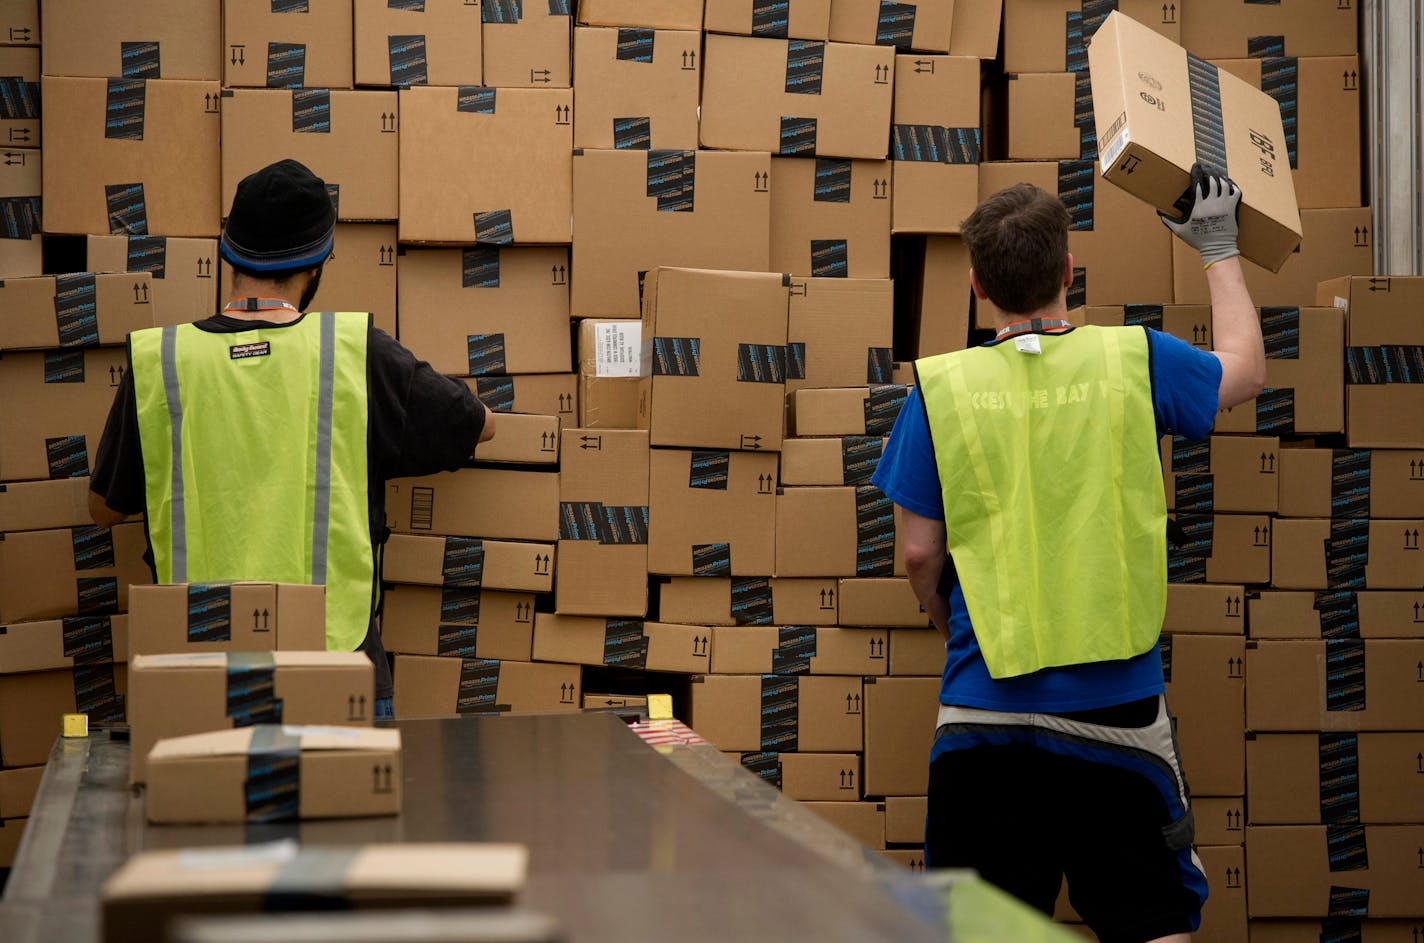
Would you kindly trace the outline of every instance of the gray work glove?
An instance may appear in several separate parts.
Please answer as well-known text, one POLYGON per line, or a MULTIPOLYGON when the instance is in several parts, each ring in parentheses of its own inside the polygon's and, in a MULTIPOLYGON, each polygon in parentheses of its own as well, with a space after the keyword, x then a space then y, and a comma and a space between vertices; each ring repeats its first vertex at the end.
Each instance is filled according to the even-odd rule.
POLYGON ((1225 176, 1206 171, 1198 164, 1192 171, 1192 185, 1175 206, 1183 214, 1177 219, 1158 213, 1164 224, 1201 255, 1204 269, 1216 262, 1239 255, 1237 218, 1241 199, 1241 190, 1225 176))

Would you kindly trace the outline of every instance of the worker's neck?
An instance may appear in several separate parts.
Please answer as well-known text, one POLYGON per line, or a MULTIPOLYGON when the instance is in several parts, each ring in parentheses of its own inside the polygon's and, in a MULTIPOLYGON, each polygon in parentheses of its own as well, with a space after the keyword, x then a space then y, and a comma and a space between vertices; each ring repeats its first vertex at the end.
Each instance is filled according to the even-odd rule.
POLYGON ((1012 325, 1018 324, 1036 319, 1047 320, 1051 319, 1066 320, 1068 316, 1066 303, 1060 301, 1033 312, 1022 314, 1013 314, 995 310, 993 320, 996 333, 1012 325))
POLYGON ((252 278, 239 275, 234 278, 228 301, 232 307, 225 307, 223 312, 226 316, 241 320, 262 321, 272 323, 289 323, 301 317, 300 306, 304 285, 301 280, 296 278, 279 281, 252 278), (248 310, 246 306, 250 299, 259 299, 258 311, 248 310), (285 302, 293 307, 289 309, 276 302, 285 302))

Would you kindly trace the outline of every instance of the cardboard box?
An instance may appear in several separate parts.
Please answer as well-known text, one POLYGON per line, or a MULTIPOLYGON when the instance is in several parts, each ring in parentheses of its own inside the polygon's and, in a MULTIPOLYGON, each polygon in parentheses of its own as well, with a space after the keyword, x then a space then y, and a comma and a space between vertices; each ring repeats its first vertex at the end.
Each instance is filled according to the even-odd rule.
MULTIPOLYGON (((1327 917, 1314 920, 1298 919, 1267 920, 1254 919, 1249 923, 1252 943, 1318 943, 1322 935, 1334 931, 1338 918, 1327 917)), ((1358 927, 1360 943, 1412 943, 1415 933, 1424 934, 1424 929, 1417 920, 1364 919, 1351 921, 1347 926, 1358 927)))
POLYGON ((1244 850, 1240 844, 1208 847, 1199 844, 1196 851, 1212 891, 1202 909, 1201 927, 1192 937, 1207 943, 1244 943, 1248 938, 1248 898, 1250 882, 1244 850))
POLYGON ((703 0, 578 0, 578 23, 582 25, 647 27, 659 29, 680 29, 689 30, 701 28, 703 13, 703 0))
POLYGON ((896 524, 899 512, 888 497, 872 484, 853 487, 781 489, 776 502, 776 576, 886 577, 903 574, 903 551, 897 539, 896 524))
POLYGON ((217 82, 46 77, 43 81, 43 95, 51 114, 66 115, 65 121, 51 123, 44 151, 43 186, 45 195, 43 220, 46 232, 215 237, 220 229, 220 102, 217 82))
MULTIPOLYGON (((914 356, 922 357, 965 349, 967 345, 973 299, 969 278, 970 263, 967 249, 958 236, 931 236, 926 239, 919 288, 914 296, 902 290, 908 304, 905 314, 896 315, 910 325, 914 356)), ((913 369, 908 379, 894 378, 895 383, 913 383, 913 369)))
POLYGON ((927 811, 927 798, 922 796, 911 797, 886 797, 885 836, 888 844, 922 844, 924 840, 927 811))
POLYGON ((546 543, 531 543, 438 536, 422 536, 395 534, 387 541, 382 554, 383 580, 394 583, 442 587, 460 587, 540 593, 551 591, 553 583, 554 546, 546 543))
POLYGON ((224 87, 311 88, 348 89, 353 86, 353 0, 308 0, 304 3, 272 5, 268 0, 223 0, 224 87))
POLYGON ((783 277, 769 273, 739 273, 689 269, 657 268, 648 275, 643 296, 642 334, 644 355, 640 371, 638 427, 649 430, 651 445, 779 451, 783 434, 785 385, 790 366, 787 347, 788 285, 783 277), (706 406, 715 401, 720 407, 710 414, 706 406))
POLYGON ((620 29, 579 27, 574 30, 574 64, 580 79, 579 107, 574 130, 574 143, 577 148, 656 149, 695 150, 698 140, 698 106, 700 87, 700 32, 626 28, 620 29))
MULTIPOLYGON (((141 852, 125 862, 101 888, 105 943, 137 943, 169 938, 169 923, 179 916, 260 912, 278 884, 301 900, 318 900, 333 893, 330 865, 331 849, 302 849, 294 840, 246 846, 141 852)), ((525 883, 528 850, 518 845, 451 843, 382 843, 346 848, 337 894, 354 909, 439 908, 510 904, 525 883)))
POLYGON ((890 676, 931 677, 942 677, 946 660, 946 642, 938 632, 931 629, 891 629, 890 634, 890 651, 889 672, 890 676))
POLYGON ((1406 640, 1335 638, 1322 641, 1263 641, 1246 654, 1252 682, 1247 691, 1247 722, 1250 729, 1259 732, 1325 731, 1403 731, 1418 727, 1419 698, 1424 695, 1418 664, 1424 657, 1424 640, 1406 640))
POLYGON ((883 802, 868 801, 854 802, 830 802, 808 801, 804 806, 867 848, 874 850, 883 850, 885 846, 884 832, 885 806, 883 802))
POLYGON ((131 625, 128 655, 199 652, 325 651, 325 586, 262 582, 228 583, 139 585, 130 590, 131 625))
POLYGON ((704 27, 707 32, 783 39, 826 40, 829 35, 831 0, 788 0, 783 4, 758 4, 751 0, 706 0, 704 27))
POLYGON ((808 387, 835 388, 893 382, 892 341, 894 314, 894 284, 887 279, 851 278, 793 278, 789 291, 787 393, 808 387))
POLYGON ((8 869, 12 867, 16 859, 19 845, 27 823, 26 817, 16 819, 0 820, 0 867, 8 869))
MULTIPOLYGON (((400 180, 400 241, 492 245, 570 242, 573 93, 568 90, 477 87, 453 88, 415 87, 401 91, 400 180), (482 168, 479 174, 467 173, 471 165, 482 168)), ((486 70, 490 69, 491 46, 486 41, 486 70)))
POLYGON ((995 59, 998 54, 1003 8, 1003 0, 955 0, 950 52, 953 56, 970 56, 982 59, 995 59))
POLYGON ((399 88, 415 85, 459 86, 483 85, 482 34, 482 9, 478 3, 467 3, 462 0, 428 0, 419 4, 392 4, 378 0, 355 0, 353 13, 355 85, 362 86, 393 86, 399 88))
POLYGON ((1191 167, 1200 160, 1226 172, 1242 188, 1238 243, 1242 256, 1274 272, 1279 270, 1302 240, 1301 222, 1292 181, 1286 137, 1278 101, 1231 74, 1190 55, 1182 47, 1125 16, 1109 16, 1087 52, 1091 67, 1094 119, 1105 179, 1165 212, 1175 212, 1173 205, 1189 187, 1191 167), (1215 134, 1203 131, 1199 147, 1192 127, 1210 127, 1208 116, 1220 125, 1215 134))
POLYGON ((639 385, 638 373, 641 363, 641 320, 584 319, 578 322, 578 344, 580 401, 579 426, 589 429, 636 429, 639 385))
POLYGON ((923 849, 890 848, 879 852, 881 856, 908 871, 918 873, 923 873, 925 869, 924 854, 923 849))
POLYGON ((1265 341, 1267 373, 1266 388, 1255 398, 1240 405, 1219 410, 1214 428, 1218 432, 1284 435, 1340 432, 1344 426, 1345 414, 1343 399, 1345 328, 1341 312, 1327 308, 1284 308, 1261 308, 1262 333, 1265 341))
POLYGON ((736 271, 768 271, 770 228, 770 157, 766 154, 742 154, 693 151, 666 153, 589 150, 574 154, 574 214, 577 237, 573 252, 572 314, 576 317, 631 317, 640 311, 644 274, 660 266, 693 266, 736 271))
POLYGON ((385 592, 381 627, 386 650, 404 655, 441 656, 456 658, 498 659, 505 661, 527 661, 531 659, 534 616, 533 594, 505 592, 458 586, 439 588, 398 584, 385 592))
POLYGON ((1424 322, 1418 318, 1418 306, 1424 298, 1424 278, 1356 278, 1335 279, 1318 284, 1316 291, 1317 304, 1332 304, 1346 313, 1347 337, 1347 430, 1350 446, 1403 447, 1424 447, 1424 419, 1413 408, 1424 403, 1424 389, 1417 386, 1418 377, 1409 362, 1409 352, 1424 344, 1424 322))
POLYGON ((123 724, 127 691, 127 673, 124 665, 100 662, 67 669, 0 676, 0 766, 42 765, 48 761, 53 746, 61 731, 63 714, 86 713, 93 725, 123 724))
MULTIPOLYGON (((42 182, 41 153, 33 150, 7 149, 0 152, 0 276, 9 277, 39 276, 43 271, 43 253, 41 232, 42 182)), ((0 27, 0 38, 5 34, 0 27)))
POLYGON ((1252 638, 1259 639, 1388 638, 1424 638, 1424 591, 1363 591, 1344 590, 1332 592, 1263 591, 1249 598, 1248 612, 1252 638))
POLYGON ((579 666, 558 664, 464 658, 449 658, 400 655, 395 658, 396 698, 402 717, 447 717, 472 713, 542 713, 576 711, 581 703, 579 666))
POLYGON ((834 42, 891 46, 903 51, 939 52, 946 53, 950 50, 956 0, 914 0, 898 4, 890 11, 878 0, 832 0, 829 26, 829 38, 834 42))
POLYGON ((578 412, 578 387, 576 374, 568 373, 543 375, 493 376, 465 379, 466 384, 493 411, 557 415, 564 424, 576 424, 578 412))
POLYGON ((128 332, 154 326, 152 280, 148 274, 98 274, 83 272, 64 275, 0 279, 0 307, 6 312, 4 321, 0 323, 0 350, 49 350, 57 348, 72 349, 126 344, 128 332))
POLYGON ((1245 790, 1245 639, 1238 637, 1173 634, 1162 638, 1161 647, 1168 709, 1172 713, 1183 772, 1193 796, 1241 796, 1245 790))
POLYGON ((568 250, 563 247, 518 247, 479 246, 465 249, 404 249, 400 250, 399 307, 404 314, 399 335, 403 344, 442 373, 454 375, 566 372, 571 361, 569 321, 568 250))
POLYGON ((1115 306, 1089 306, 1070 314, 1070 319, 1077 323, 1108 326, 1125 326, 1140 325, 1170 334, 1200 349, 1208 350, 1212 348, 1212 315, 1210 305, 1166 305, 1128 304, 1115 306))
POLYGON ((773 571, 775 560, 776 455, 772 453, 699 451, 658 449, 651 453, 648 543, 648 572, 692 576, 765 576, 773 571))
POLYGON ((40 481, 0 483, 0 533, 91 526, 92 520, 88 505, 90 478, 76 477, 40 481))
POLYGON ((303 163, 325 182, 340 220, 393 220, 401 215, 398 202, 399 116, 396 91, 348 91, 319 88, 283 89, 237 89, 223 91, 222 207, 230 207, 239 181, 270 163, 275 149, 303 163))
POLYGON ((93 526, 12 533, 0 536, 0 623, 61 617, 71 615, 110 615, 127 610, 129 585, 152 582, 152 571, 142 557, 147 549, 143 523, 124 523, 109 530, 93 526))
POLYGON ((843 579, 839 580, 840 598, 840 624, 846 626, 895 626, 915 628, 925 628, 929 623, 928 617, 918 601, 908 579, 898 578, 868 578, 864 579, 843 579))
POLYGON ((369 817, 399 814, 403 785, 401 738, 398 730, 264 725, 163 739, 151 749, 144 805, 148 821, 154 824, 213 824, 369 817))
POLYGON ((125 348, 88 348, 0 354, 0 399, 9 407, 0 412, 0 480, 49 479, 88 476, 117 386, 128 363, 125 348))
POLYGON ((560 572, 556 587, 556 610, 564 615, 606 615, 642 618, 648 612, 649 434, 639 430, 564 430, 563 459, 559 477, 560 504, 559 545, 560 572))
POLYGON ((980 61, 976 58, 956 56, 897 55, 891 154, 894 166, 893 233, 958 234, 961 222, 972 212, 979 199, 979 163, 983 152, 980 116, 980 61))
POLYGON ((492 87, 570 88, 572 84, 571 59, 572 38, 569 3, 495 3, 484 3, 481 9, 483 24, 483 84, 492 87))
POLYGON ((665 621, 719 626, 836 625, 838 621, 837 584, 836 579, 792 579, 757 577, 737 578, 695 577, 671 577, 660 581, 658 600, 660 617, 665 621))
POLYGON ((717 674, 842 675, 874 676, 887 674, 887 630, 805 626, 715 626, 711 630, 714 655, 711 670, 717 674))
POLYGON ((700 136, 703 147, 735 150, 768 151, 774 154, 885 160, 892 102, 893 50, 886 47, 710 35, 706 37, 700 136))
POLYGON ((800 389, 790 396, 792 434, 799 436, 884 436, 889 435, 910 387, 897 384, 881 384, 868 387, 829 389, 800 389))
MULTIPOLYGON (((370 313, 374 326, 395 337, 397 333, 397 291, 399 266, 395 224, 365 223, 338 223, 335 230, 333 251, 326 261, 319 290, 308 310, 315 311, 357 311, 370 313)), ((223 263, 224 285, 230 286, 230 269, 223 263)))
POLYGON ((558 532, 558 477, 550 472, 467 468, 431 476, 393 480, 387 483, 387 525, 396 533, 442 533, 447 535, 544 542, 554 541, 558 532))
POLYGON ((622 709, 637 710, 646 710, 648 697, 644 695, 600 694, 585 692, 582 697, 583 710, 618 710, 622 709))
POLYGON ((1151 0, 1121 0, 1108 4, 1094 4, 1086 11, 1081 0, 1003 0, 1003 61, 1005 71, 1011 73, 1080 71, 1086 67, 1086 47, 1111 10, 1116 9, 1175 43, 1180 41, 1180 23, 1177 11, 1165 11, 1151 0))
POLYGON ((887 162, 818 157, 814 160, 783 158, 772 159, 771 268, 796 276, 884 279, 890 274, 891 164, 887 162))
POLYGON ((540 613, 536 616, 533 640, 533 660, 539 661, 628 668, 641 671, 699 674, 708 671, 713 630, 705 626, 665 624, 632 619, 568 616, 540 613))
POLYGON ((862 681, 859 677, 751 675, 745 676, 713 675, 692 678, 689 726, 720 749, 741 752, 859 752, 862 746, 862 681))
POLYGON ((1355 54, 1358 47, 1358 27, 1355 9, 1341 4, 1316 4, 1303 0, 1290 0, 1274 5, 1239 4, 1225 0, 1206 0, 1183 9, 1181 16, 1181 42, 1197 54, 1205 58, 1256 57, 1311 57, 1355 54))
POLYGON ((1424 896, 1424 870, 1418 867, 1418 849, 1424 845, 1424 826, 1343 826, 1301 825, 1248 828, 1247 838, 1253 876, 1250 897, 1250 916, 1326 916, 1346 905, 1355 916, 1416 918, 1419 900, 1424 896))
POLYGON ((45 770, 45 766, 31 766, 0 771, 0 819, 14 819, 28 816, 45 770))
POLYGON ((5 0, 0 6, 0 45, 15 45, 36 46, 40 45, 40 0, 5 0))
MULTIPOLYGON (((217 240, 155 236, 89 235, 86 240, 87 264, 92 272, 147 273, 151 290, 151 320, 146 326, 165 326, 187 323, 212 316, 216 312, 219 291, 216 264, 226 267, 217 254, 217 240)), ((330 282, 333 267, 329 264, 323 278, 324 287, 330 282)))
MULTIPOLYGON (((1231 845, 1243 845, 1247 820, 1244 813, 1245 805, 1242 797, 1219 797, 1211 798, 1194 796, 1191 801, 1195 830, 1194 844, 1198 846, 1231 845)), ((1248 739, 1248 752, 1251 743, 1248 739)))
POLYGON ((0 132, 7 147, 39 147, 41 143, 41 58, 39 49, 6 46, 0 48, 0 72, 7 80, 7 106, 4 116, 0 118, 0 132), (13 93, 13 105, 9 100, 13 93))
POLYGON ((1257 736, 1247 743, 1248 796, 1252 825, 1360 823, 1367 825, 1417 822, 1424 799, 1424 774, 1420 774, 1421 733, 1375 733, 1371 734, 1289 734, 1257 736))
POLYGON ((1094 151, 1096 144, 1089 133, 1087 141, 1077 122, 1079 116, 1076 107, 1081 88, 1085 105, 1091 107, 1091 96, 1087 89, 1088 76, 1086 72, 1053 72, 1049 73, 1012 73, 1007 76, 1007 103, 1008 115, 1007 157, 1012 160, 1074 160, 1083 156, 1084 144, 1094 151))
POLYGON ((1332 519, 1279 519, 1275 524, 1277 538, 1272 554, 1272 585, 1280 589, 1417 589, 1424 585, 1424 554, 1419 551, 1417 534, 1424 520, 1379 520, 1360 518, 1336 518, 1332 519))
POLYGON ((929 753, 934 741, 940 684, 939 678, 868 678, 865 682, 865 794, 875 796, 917 796, 926 794, 929 772, 929 753))
MULTIPOLYGON (((60 619, 16 623, 0 626, 0 674, 14 674, 70 668, 77 666, 128 662, 129 649, 129 616, 121 614, 88 616, 67 616, 60 619)), ((5 811, 2 774, 0 774, 0 817, 16 817, 26 813, 5 811)))
POLYGON ((788 797, 802 801, 829 801, 854 802, 861 798, 859 783, 860 757, 855 754, 813 753, 766 753, 757 752, 735 755, 738 762, 750 772, 777 787, 788 797))
POLYGON ((1277 464, 1281 451, 1279 438, 1267 436, 1232 436, 1212 435, 1207 442, 1189 441, 1179 436, 1163 438, 1161 447, 1168 509, 1198 513, 1231 512, 1275 513, 1279 494, 1277 464))
POLYGON ((1243 599, 1247 600, 1249 607, 1254 605, 1254 600, 1241 585, 1225 585, 1178 583, 1168 583, 1163 630, 1169 633, 1245 635, 1243 599))
POLYGON ((868 483, 878 463, 885 441, 883 437, 859 436, 846 436, 837 438, 794 438, 783 441, 780 477, 781 484, 788 486, 824 486, 857 485, 868 483))
POLYGON ((1291 517, 1329 517, 1339 513, 1377 518, 1424 518, 1424 488, 1417 483, 1424 480, 1424 450, 1379 450, 1293 448, 1280 452, 1280 515, 1291 517))
POLYGON ((91 0, 42 0, 42 16, 50 24, 43 45, 45 75, 167 79, 222 80, 222 39, 221 4, 214 2, 193 3, 189 0, 147 0, 119 5, 91 0))

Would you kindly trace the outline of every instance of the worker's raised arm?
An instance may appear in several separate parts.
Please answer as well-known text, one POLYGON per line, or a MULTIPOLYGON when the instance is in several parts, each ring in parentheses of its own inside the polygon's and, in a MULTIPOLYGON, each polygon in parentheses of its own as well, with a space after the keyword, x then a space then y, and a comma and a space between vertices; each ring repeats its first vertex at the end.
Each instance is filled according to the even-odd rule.
POLYGON ((946 559, 946 526, 944 521, 926 517, 901 506, 901 517, 897 537, 903 547, 907 572, 913 591, 934 626, 947 641, 949 637, 949 602, 939 591, 939 585, 946 559))

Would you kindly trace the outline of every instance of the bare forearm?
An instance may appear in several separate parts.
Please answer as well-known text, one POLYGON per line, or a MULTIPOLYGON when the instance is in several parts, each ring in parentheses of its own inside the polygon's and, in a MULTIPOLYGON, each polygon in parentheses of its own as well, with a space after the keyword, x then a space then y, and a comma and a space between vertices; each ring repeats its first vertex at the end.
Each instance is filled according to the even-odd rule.
POLYGON ((907 564, 907 571, 912 588, 921 606, 929 616, 931 622, 945 640, 949 638, 948 624, 950 615, 948 601, 939 592, 939 582, 942 574, 944 562, 942 557, 937 565, 929 561, 918 564, 907 564))
POLYGON ((1219 406, 1232 407, 1254 398, 1266 383, 1266 368, 1260 322, 1247 287, 1239 258, 1233 257, 1216 262, 1205 270, 1212 306, 1212 330, 1213 348, 1224 369, 1219 396, 1219 406))

